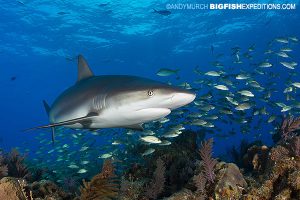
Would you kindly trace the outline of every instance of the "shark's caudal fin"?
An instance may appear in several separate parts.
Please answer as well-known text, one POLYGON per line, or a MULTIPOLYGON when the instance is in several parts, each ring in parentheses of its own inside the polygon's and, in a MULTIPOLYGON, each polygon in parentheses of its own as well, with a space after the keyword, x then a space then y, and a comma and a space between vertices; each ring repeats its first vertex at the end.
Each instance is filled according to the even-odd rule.
POLYGON ((94 76, 94 75, 90 68, 89 67, 88 63, 87 62, 83 56, 81 55, 79 55, 78 58, 78 78, 77 80, 78 82, 84 79, 94 76))
MULTIPOLYGON (((51 108, 50 107, 46 101, 44 99, 43 101, 44 107, 47 113, 47 114, 49 118, 49 113, 51 108)), ((55 137, 55 127, 52 127, 52 141, 54 145, 55 137)))

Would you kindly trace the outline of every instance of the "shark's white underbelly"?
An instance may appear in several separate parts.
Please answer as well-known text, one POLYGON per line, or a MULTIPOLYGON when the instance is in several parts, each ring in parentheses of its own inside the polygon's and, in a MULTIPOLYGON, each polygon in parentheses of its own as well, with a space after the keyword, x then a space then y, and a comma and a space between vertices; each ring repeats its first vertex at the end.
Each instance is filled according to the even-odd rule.
POLYGON ((126 127, 132 125, 139 124, 147 122, 161 118, 166 116, 171 113, 170 109, 164 108, 149 108, 145 109, 141 109, 136 111, 128 110, 121 110, 113 109, 104 112, 100 115, 96 117, 92 118, 91 128, 105 128, 122 127, 126 127))

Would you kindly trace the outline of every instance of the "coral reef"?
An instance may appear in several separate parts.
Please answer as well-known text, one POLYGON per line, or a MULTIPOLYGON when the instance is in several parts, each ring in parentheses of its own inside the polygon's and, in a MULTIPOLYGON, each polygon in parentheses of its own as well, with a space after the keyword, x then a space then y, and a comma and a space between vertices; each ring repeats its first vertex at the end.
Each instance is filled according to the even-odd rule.
POLYGON ((292 147, 293 155, 296 157, 300 157, 300 136, 296 136, 293 141, 292 143, 292 147))
POLYGON ((243 157, 243 164, 242 166, 246 169, 244 170, 255 172, 257 173, 262 172, 265 170, 266 163, 269 152, 269 148, 266 146, 264 145, 260 146, 254 145, 250 147, 249 147, 246 153, 243 157))
POLYGON ((4 163, 4 159, 3 155, 0 155, 0 178, 2 178, 8 175, 8 169, 7 164, 4 163))
POLYGON ((80 189, 81 194, 80 199, 83 200, 89 200, 100 199, 107 200, 116 198, 118 196, 119 186, 117 177, 115 173, 114 174, 115 169, 113 165, 111 160, 106 160, 103 165, 102 170, 100 173, 93 177, 91 181, 89 182, 83 181, 83 185, 80 189))
POLYGON ((23 191, 23 189, 21 185, 19 180, 15 178, 7 177, 5 177, 0 180, 0 199, 19 200, 26 200, 28 199, 26 195, 23 191))
POLYGON ((15 200, 66 200, 70 200, 74 198, 74 195, 65 192, 59 187, 55 184, 53 182, 44 180, 39 182, 35 182, 31 184, 27 183, 26 179, 21 179, 9 177, 5 177, 0 180, 0 199, 15 200))
POLYGON ((142 194, 144 190, 145 181, 144 183, 144 181, 136 180, 137 181, 132 180, 128 180, 122 179, 121 182, 120 186, 120 190, 119 199, 122 200, 137 200, 141 199, 142 194))
POLYGON ((299 175, 300 163, 299 157, 293 157, 294 152, 291 150, 293 149, 286 145, 292 142, 291 141, 296 137, 287 139, 286 143, 281 143, 270 149, 269 155, 265 158, 266 162, 264 168, 266 169, 259 174, 260 179, 254 184, 250 184, 249 190, 245 196, 246 199, 299 199, 300 195, 299 184, 299 180, 300 180, 297 176, 299 175))
POLYGON ((157 199, 172 200, 204 200, 208 199, 221 200, 263 200, 300 199, 300 138, 297 131, 297 124, 300 118, 287 118, 281 123, 282 128, 278 142, 272 147, 268 147, 257 141, 250 143, 243 141, 239 151, 233 148, 231 152, 236 163, 227 163, 213 157, 212 151, 213 147, 213 139, 202 141, 199 146, 197 133, 189 130, 178 137, 168 146, 159 146, 154 153, 144 158, 143 162, 131 163, 129 168, 115 168, 116 161, 108 160, 104 161, 101 172, 88 181, 83 180, 82 185, 78 187, 78 177, 69 176, 61 177, 62 186, 48 180, 40 180, 44 173, 52 173, 41 169, 27 166, 24 161, 25 157, 14 150, 8 154, 1 152, 0 159, 0 199, 25 200, 95 200, 99 199, 110 200, 116 199, 123 200, 153 200, 157 199), (118 177, 122 177, 120 181, 118 177))
POLYGON ((204 164, 203 163, 204 169, 204 175, 208 181, 213 182, 214 182, 215 176, 214 172, 214 168, 217 163, 217 161, 216 160, 212 158, 212 149, 213 139, 211 139, 205 142, 202 142, 201 147, 199 151, 199 152, 204 164))
MULTIPOLYGON (((297 149, 298 135, 288 139, 284 142, 279 143, 273 147, 268 147, 257 142, 248 145, 244 152, 245 155, 239 155, 238 158, 242 161, 244 168, 239 168, 235 163, 230 163, 220 162, 212 157, 212 139, 201 143, 199 154, 201 156, 189 161, 195 166, 191 168, 193 176, 188 178, 187 182, 175 191, 169 185, 173 183, 169 180, 173 180, 168 177, 173 164, 177 164, 173 159, 171 163, 166 162, 166 185, 164 190, 160 197, 166 197, 162 199, 168 200, 187 199, 191 200, 214 199, 243 199, 248 200, 261 199, 265 200, 278 199, 299 199, 300 195, 300 173, 300 160, 297 154, 297 149)), ((145 186, 145 182, 152 183, 146 178, 139 177, 130 183, 131 194, 132 199, 148 199, 142 191, 145 186), (137 191, 136 195, 135 197, 134 191, 137 191)), ((147 178, 147 170, 140 170, 143 168, 138 166, 137 174, 143 174, 147 178)), ((169 157, 168 151, 163 152, 159 152, 162 159, 165 159, 169 157)), ((153 155, 150 160, 154 161, 158 155, 153 155)), ((134 170, 131 170, 131 175, 136 178, 134 170)), ((180 175, 177 170, 177 179, 180 175)), ((145 167, 152 169, 151 165, 145 167)))
POLYGON ((300 117, 288 116, 284 116, 280 124, 277 129, 278 130, 277 133, 272 136, 274 143, 276 143, 284 141, 284 142, 288 140, 289 139, 293 138, 298 135, 299 135, 300 121, 300 117))
POLYGON ((240 199, 244 190, 247 188, 247 184, 245 180, 238 167, 233 163, 229 163, 219 162, 216 167, 217 175, 216 179, 217 181, 214 188, 214 197, 216 200, 221 199, 223 200, 228 199, 240 199))
POLYGON ((200 199, 205 199, 206 197, 206 193, 205 188, 207 181, 205 177, 201 171, 199 174, 194 176, 193 179, 195 185, 197 189, 195 192, 195 196, 196 196, 200 199))
POLYGON ((295 131, 297 131, 300 127, 300 117, 296 117, 296 118, 292 116, 288 116, 283 119, 279 129, 280 133, 281 134, 283 139, 286 140, 290 138, 295 136, 295 131))
POLYGON ((32 175, 28 169, 28 167, 24 164, 25 156, 20 154, 16 149, 13 149, 10 153, 4 154, 6 153, 1 152, 0 157, 0 177, 7 176, 7 175, 13 177, 20 178, 29 179, 32 175))
POLYGON ((164 189, 165 179, 165 172, 166 168, 162 159, 158 158, 156 162, 156 169, 154 173, 154 178, 150 184, 146 189, 145 192, 145 196, 150 199, 157 199, 158 195, 162 193, 164 189))
POLYGON ((70 194, 72 193, 67 193, 61 188, 52 182, 47 180, 43 180, 39 182, 34 182, 27 187, 32 193, 33 200, 34 199, 46 199, 65 200, 69 200, 73 199, 74 195, 70 194))

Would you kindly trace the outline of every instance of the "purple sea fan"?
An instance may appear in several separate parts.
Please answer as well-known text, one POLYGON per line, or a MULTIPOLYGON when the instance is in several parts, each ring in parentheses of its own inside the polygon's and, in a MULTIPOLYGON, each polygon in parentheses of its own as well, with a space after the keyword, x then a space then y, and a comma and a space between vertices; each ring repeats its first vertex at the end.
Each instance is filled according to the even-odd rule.
POLYGON ((285 141, 290 138, 294 137, 297 134, 293 133, 300 128, 300 117, 296 117, 296 118, 292 116, 289 116, 284 118, 280 126, 280 132, 282 136, 282 137, 285 141))
POLYGON ((297 136, 293 142, 293 150, 294 154, 296 157, 300 157, 300 136, 297 136))
POLYGON ((157 198, 163 191, 165 186, 165 182, 166 180, 165 175, 166 167, 164 161, 160 158, 158 158, 156 162, 156 169, 154 173, 154 178, 150 185, 146 187, 146 189, 145 194, 147 198, 152 199, 157 199, 157 198))
POLYGON ((214 182, 215 177, 214 168, 217 163, 217 160, 213 158, 212 157, 212 151, 213 139, 209 139, 208 141, 205 141, 201 143, 201 147, 199 151, 199 152, 204 164, 204 175, 209 182, 214 182))

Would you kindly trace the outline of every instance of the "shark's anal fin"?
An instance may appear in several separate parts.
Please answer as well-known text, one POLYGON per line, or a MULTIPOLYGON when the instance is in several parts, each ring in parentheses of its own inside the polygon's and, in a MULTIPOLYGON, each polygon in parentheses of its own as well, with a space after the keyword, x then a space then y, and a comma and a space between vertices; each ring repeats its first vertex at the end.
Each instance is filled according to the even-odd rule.
POLYGON ((133 124, 135 125, 130 125, 123 128, 126 128, 138 131, 144 131, 144 129, 142 125, 143 124, 133 124))
POLYGON ((93 73, 89 67, 89 66, 87 62, 83 56, 81 55, 79 55, 78 58, 78 77, 77 82, 81 81, 81 80, 94 76, 94 74, 93 73))

